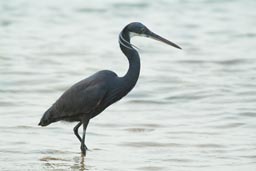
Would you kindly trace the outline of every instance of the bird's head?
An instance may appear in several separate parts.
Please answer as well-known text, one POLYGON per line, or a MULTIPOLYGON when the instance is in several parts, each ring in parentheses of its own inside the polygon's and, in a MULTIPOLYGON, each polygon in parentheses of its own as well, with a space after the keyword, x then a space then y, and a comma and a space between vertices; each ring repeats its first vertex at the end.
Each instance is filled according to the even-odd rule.
POLYGON ((130 37, 137 36, 142 36, 147 37, 148 34, 149 36, 150 31, 146 26, 139 22, 133 22, 129 24, 126 27, 130 34, 130 37))
POLYGON ((180 47, 174 43, 156 34, 149 30, 146 26, 141 23, 137 22, 133 22, 129 24, 125 27, 129 33, 130 38, 131 37, 136 36, 141 36, 151 38, 155 40, 159 41, 172 46, 176 48, 181 49, 181 47, 180 47))

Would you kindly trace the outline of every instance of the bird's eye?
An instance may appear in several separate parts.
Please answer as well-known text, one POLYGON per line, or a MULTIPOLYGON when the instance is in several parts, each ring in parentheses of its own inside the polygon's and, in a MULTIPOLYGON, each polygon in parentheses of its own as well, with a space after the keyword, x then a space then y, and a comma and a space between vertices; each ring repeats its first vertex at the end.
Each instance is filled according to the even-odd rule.
POLYGON ((145 29, 146 28, 142 28, 141 31, 141 33, 144 33, 145 29))

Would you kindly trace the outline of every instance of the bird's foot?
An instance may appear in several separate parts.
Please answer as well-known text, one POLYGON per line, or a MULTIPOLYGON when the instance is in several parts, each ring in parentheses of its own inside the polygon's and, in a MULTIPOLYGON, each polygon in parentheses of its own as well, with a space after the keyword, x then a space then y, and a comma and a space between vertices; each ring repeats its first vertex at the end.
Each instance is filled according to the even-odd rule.
POLYGON ((81 145, 81 152, 83 156, 86 156, 86 152, 88 149, 86 145, 81 145))

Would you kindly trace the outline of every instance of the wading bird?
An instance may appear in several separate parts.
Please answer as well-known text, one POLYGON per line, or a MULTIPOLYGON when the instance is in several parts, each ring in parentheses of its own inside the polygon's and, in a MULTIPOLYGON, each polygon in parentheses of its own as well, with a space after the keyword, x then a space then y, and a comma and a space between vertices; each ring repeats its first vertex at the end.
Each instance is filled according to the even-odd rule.
POLYGON ((177 48, 181 49, 179 46, 169 41, 150 31, 147 27, 142 24, 138 22, 133 22, 124 27, 119 36, 119 40, 120 48, 127 58, 129 62, 129 68, 126 74, 122 77, 118 77, 116 73, 108 70, 104 70, 100 71, 89 77, 75 84, 63 93, 57 101, 45 112, 40 121, 39 125, 46 126, 54 122, 60 121, 62 120, 72 122, 79 122, 73 129, 74 133, 79 140, 81 144, 81 152, 85 156, 87 148, 84 142, 85 140, 86 129, 90 119, 98 115, 99 114, 110 105, 119 100, 127 94, 135 85, 138 79, 140 71, 140 58, 138 53, 134 47, 130 42, 131 37, 136 36, 142 36, 155 39, 162 42, 177 48), (78 130, 81 125, 83 125, 83 134, 81 139, 78 130))

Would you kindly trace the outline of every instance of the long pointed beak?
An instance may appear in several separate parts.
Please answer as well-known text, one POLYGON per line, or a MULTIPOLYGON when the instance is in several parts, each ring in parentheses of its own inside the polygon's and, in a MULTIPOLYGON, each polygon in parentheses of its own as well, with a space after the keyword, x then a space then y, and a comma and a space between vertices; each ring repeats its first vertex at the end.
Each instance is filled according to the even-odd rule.
POLYGON ((174 43, 156 34, 150 31, 151 32, 147 34, 147 37, 151 38, 164 43, 179 49, 183 49, 174 43))

